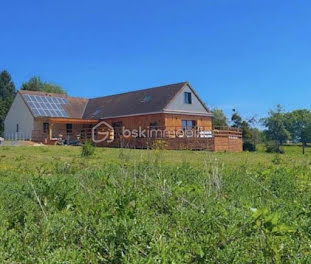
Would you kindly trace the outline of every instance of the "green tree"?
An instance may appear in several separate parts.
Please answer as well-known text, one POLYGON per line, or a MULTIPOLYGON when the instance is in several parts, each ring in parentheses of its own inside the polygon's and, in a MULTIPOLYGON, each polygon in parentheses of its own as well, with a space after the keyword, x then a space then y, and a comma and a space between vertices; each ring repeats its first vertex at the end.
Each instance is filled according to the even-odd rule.
POLYGON ((305 109, 299 109, 291 112, 289 112, 284 115, 285 117, 285 125, 286 129, 290 132, 291 138, 294 142, 298 142, 302 143, 303 153, 308 142, 311 142, 310 132, 311 120, 311 113, 309 110, 305 109))
POLYGON ((243 150, 254 151, 256 150, 256 145, 258 144, 259 136, 260 131, 256 128, 252 128, 252 124, 256 122, 254 117, 247 121, 248 120, 243 120, 243 119, 238 112, 234 109, 233 108, 233 113, 231 119, 232 123, 232 127, 241 129, 242 133, 243 143, 243 150))
POLYGON ((242 118, 239 114, 235 109, 232 110, 233 112, 231 119, 232 123, 232 127, 237 128, 242 128, 242 122, 243 122, 242 118))
POLYGON ((302 149, 302 153, 305 154, 305 148, 307 145, 307 143, 311 142, 311 125, 310 123, 306 125, 302 131, 301 136, 302 149))
POLYGON ((227 119, 223 111, 223 110, 215 108, 214 110, 213 108, 213 115, 214 113, 213 120, 213 126, 214 128, 219 127, 226 127, 228 126, 227 121, 227 119))
POLYGON ((5 70, 0 73, 0 135, 3 136, 4 128, 4 121, 8 111, 14 99, 16 93, 15 88, 15 86, 11 78, 11 75, 5 70))
POLYGON ((265 133, 267 139, 273 141, 277 144, 276 149, 278 151, 280 151, 280 147, 286 140, 290 139, 290 133, 286 128, 286 120, 285 115, 281 106, 282 105, 277 105, 276 110, 273 110, 269 111, 269 116, 261 120, 263 124, 266 128, 265 133))
POLYGON ((22 84, 21 90, 35 91, 39 91, 51 93, 66 94, 65 90, 64 90, 59 86, 51 83, 45 82, 42 81, 40 77, 35 76, 31 78, 27 82, 22 84))
POLYGON ((11 75, 5 70, 0 73, 0 100, 2 100, 6 103, 5 104, 10 106, 12 102, 14 99, 16 93, 15 86, 11 78, 11 75))
POLYGON ((4 103, 4 101, 0 99, 0 134, 1 138, 3 136, 4 128, 4 122, 7 110, 7 108, 4 103))

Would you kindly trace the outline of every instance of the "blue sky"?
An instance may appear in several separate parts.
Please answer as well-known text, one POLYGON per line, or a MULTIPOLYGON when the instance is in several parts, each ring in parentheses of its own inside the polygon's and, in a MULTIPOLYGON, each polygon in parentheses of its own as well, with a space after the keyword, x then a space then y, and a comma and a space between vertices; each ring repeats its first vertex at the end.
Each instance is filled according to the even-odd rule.
POLYGON ((255 115, 262 117, 279 102, 288 110, 299 108, 310 108, 311 99, 311 1, 275 0, 212 0, 104 1, 71 1, 16 1, 1 1, 0 8, 0 70, 6 69, 10 72, 17 87, 34 75, 40 75, 42 79, 62 86, 71 96, 95 97, 145 88, 176 82, 189 81, 209 107, 223 108, 228 115, 234 107, 246 118, 255 115))

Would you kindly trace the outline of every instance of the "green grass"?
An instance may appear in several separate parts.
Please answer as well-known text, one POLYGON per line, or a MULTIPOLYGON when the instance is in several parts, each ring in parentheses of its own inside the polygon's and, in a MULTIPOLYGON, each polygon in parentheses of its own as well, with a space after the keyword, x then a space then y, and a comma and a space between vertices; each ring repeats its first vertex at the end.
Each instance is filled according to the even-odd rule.
POLYGON ((98 148, 92 156, 82 157, 80 147, 0 147, 0 263, 311 263, 311 149, 303 156, 299 147, 285 147, 286 155, 267 154, 261 150, 255 153, 217 153, 186 151, 139 150, 98 148))

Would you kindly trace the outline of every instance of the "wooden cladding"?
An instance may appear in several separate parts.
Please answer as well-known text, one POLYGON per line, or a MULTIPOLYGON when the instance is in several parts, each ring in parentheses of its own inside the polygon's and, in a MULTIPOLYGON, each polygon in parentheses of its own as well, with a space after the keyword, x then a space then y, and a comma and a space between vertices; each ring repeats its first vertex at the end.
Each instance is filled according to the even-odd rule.
POLYGON ((182 127, 182 120, 190 120, 195 123, 197 127, 203 127, 208 130, 212 130, 212 121, 211 117, 201 116, 195 115, 173 114, 166 114, 153 114, 137 116, 133 116, 117 118, 105 119, 105 121, 111 125, 114 123, 121 122, 126 129, 136 129, 139 127, 143 128, 147 128, 155 125, 162 128, 177 127, 182 127))
MULTIPOLYGON (((159 142, 163 144, 163 148, 176 150, 181 149, 219 151, 238 152, 242 151, 242 134, 239 130, 226 129, 212 130, 212 118, 207 116, 194 115, 188 114, 170 114, 162 113, 160 114, 154 114, 105 119, 104 121, 114 128, 114 133, 110 136, 114 139, 112 143, 103 142, 98 144, 98 146, 138 148, 152 148, 159 142), (149 129, 166 130, 170 132, 179 130, 189 132, 198 128, 202 130, 198 137, 188 137, 187 134, 180 136, 176 134, 158 138, 157 135, 153 137, 124 137, 122 133, 123 128, 128 130, 149 129)), ((94 120, 56 119, 36 121, 36 127, 41 128, 37 132, 38 141, 45 142, 46 134, 42 133, 47 129, 43 129, 42 122, 49 122, 51 132, 50 139, 55 137, 59 134, 68 135, 72 138, 79 137, 82 141, 91 138, 91 128, 99 122, 94 120), (70 130, 67 124, 72 124, 70 130)))

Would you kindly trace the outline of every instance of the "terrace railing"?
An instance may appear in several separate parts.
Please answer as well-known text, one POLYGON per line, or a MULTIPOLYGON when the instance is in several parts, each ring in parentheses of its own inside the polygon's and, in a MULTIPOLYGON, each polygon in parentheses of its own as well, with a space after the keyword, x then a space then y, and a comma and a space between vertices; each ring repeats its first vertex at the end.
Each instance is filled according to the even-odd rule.
MULTIPOLYGON (((209 127, 193 127, 171 126, 156 126, 151 127, 139 127, 131 129, 124 127, 115 127, 113 133, 111 130, 110 138, 116 139, 121 138, 157 138, 161 139, 188 138, 211 138, 215 135, 241 135, 241 130, 237 128, 225 127, 219 127, 212 129, 209 127)), ((80 129, 73 129, 72 131, 68 131, 65 129, 54 129, 52 132, 52 139, 49 138, 49 133, 41 130, 34 130, 32 134, 33 141, 39 141, 44 142, 51 141, 55 141, 60 138, 70 140, 79 140, 83 141, 92 139, 92 128, 82 128, 80 129)), ((106 131, 110 129, 106 128, 100 128, 95 130, 95 136, 97 136, 99 131, 106 131)))

